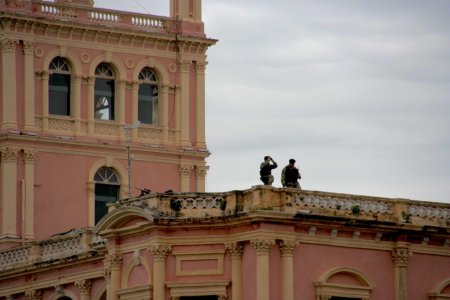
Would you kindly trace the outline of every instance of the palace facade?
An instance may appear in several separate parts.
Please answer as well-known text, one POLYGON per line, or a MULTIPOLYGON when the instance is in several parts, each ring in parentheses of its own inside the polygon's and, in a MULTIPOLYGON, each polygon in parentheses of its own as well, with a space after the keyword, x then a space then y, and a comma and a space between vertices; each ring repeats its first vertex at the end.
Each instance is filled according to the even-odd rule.
POLYGON ((205 78, 206 50, 217 42, 205 36, 201 13, 201 0, 171 0, 169 17, 139 14, 94 8, 93 0, 58 0, 54 2, 30 0, 0 0, 0 87, 0 300, 225 300, 425 300, 450 300, 450 204, 331 193, 255 185, 247 190, 205 194, 206 158, 209 154, 205 139, 205 78))

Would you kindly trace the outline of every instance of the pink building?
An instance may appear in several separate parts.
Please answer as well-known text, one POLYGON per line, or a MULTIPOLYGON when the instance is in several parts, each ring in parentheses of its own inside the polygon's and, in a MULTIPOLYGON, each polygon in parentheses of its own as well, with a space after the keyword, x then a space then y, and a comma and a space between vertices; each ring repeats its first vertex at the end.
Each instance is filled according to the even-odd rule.
POLYGON ((61 0, 54 2, 18 0, 0 0, 0 84, 0 153, 0 300, 225 300, 399 300, 450 299, 450 204, 445 204, 257 186, 243 191, 204 194, 204 182, 208 168, 204 160, 209 154, 205 142, 204 83, 207 48, 217 41, 205 37, 201 15, 201 0, 172 0, 170 17, 135 14, 94 8, 92 0, 61 0), (137 188, 153 190, 140 196, 137 188))

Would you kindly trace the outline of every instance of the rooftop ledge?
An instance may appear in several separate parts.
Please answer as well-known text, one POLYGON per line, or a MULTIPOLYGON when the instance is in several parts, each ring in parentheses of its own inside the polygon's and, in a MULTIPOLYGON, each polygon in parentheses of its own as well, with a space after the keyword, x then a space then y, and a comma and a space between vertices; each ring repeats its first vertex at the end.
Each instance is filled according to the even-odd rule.
MULTIPOLYGON (((14 13, 23 16, 27 16, 34 17, 62 22, 74 23, 82 25, 99 26, 122 29, 139 31, 163 33, 176 33, 178 27, 174 18, 146 14, 132 13, 128 12, 90 7, 86 5, 68 4, 33 0, 35 1, 21 1, 18 5, 11 1, 9 2, 0 1, 0 11, 4 13, 14 13)), ((184 34, 195 36, 204 37, 204 30, 202 22, 189 22, 197 24, 192 26, 185 27, 184 34)))
POLYGON ((221 193, 156 193, 135 198, 121 200, 111 205, 110 210, 131 206, 144 208, 153 212, 157 219, 188 219, 233 216, 261 211, 267 211, 295 217, 306 216, 312 216, 329 218, 342 218, 358 220, 386 222, 400 225, 407 224, 421 226, 448 227, 450 223, 450 204, 409 200, 333 193, 314 191, 301 190, 289 188, 276 188, 260 185, 241 191, 233 191, 221 193))

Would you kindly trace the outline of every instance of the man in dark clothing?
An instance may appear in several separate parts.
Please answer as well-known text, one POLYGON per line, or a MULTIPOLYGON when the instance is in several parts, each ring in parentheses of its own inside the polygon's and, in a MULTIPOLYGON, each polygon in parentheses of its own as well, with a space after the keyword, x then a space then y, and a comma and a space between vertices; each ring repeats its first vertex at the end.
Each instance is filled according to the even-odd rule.
POLYGON ((300 190, 300 185, 298 181, 301 177, 299 171, 294 165, 296 161, 293 159, 289 159, 289 163, 287 166, 283 168, 281 176, 281 180, 283 187, 299 188, 300 190))
POLYGON ((272 185, 274 178, 272 174, 271 176, 271 170, 277 168, 277 163, 269 156, 265 156, 263 161, 260 165, 260 178, 264 185, 272 185))

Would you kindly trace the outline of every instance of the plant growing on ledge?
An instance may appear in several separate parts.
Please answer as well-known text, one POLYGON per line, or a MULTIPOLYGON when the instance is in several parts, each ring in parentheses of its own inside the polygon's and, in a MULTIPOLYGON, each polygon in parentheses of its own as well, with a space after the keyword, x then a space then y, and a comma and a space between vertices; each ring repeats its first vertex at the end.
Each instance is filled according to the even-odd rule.
POLYGON ((359 215, 361 212, 360 206, 358 205, 353 205, 355 206, 351 206, 351 210, 352 214, 357 215, 359 215))
POLYGON ((219 208, 223 211, 225 210, 227 205, 227 201, 225 200, 220 200, 219 203, 219 208))
POLYGON ((336 204, 336 209, 339 210, 342 208, 342 205, 338 204, 336 204))
POLYGON ((170 201, 170 205, 171 209, 175 211, 178 214, 181 209, 182 204, 180 200, 171 199, 170 201))
POLYGON ((411 215, 410 214, 405 212, 406 211, 402 211, 401 215, 405 223, 410 223, 411 221, 410 219, 411 215))

